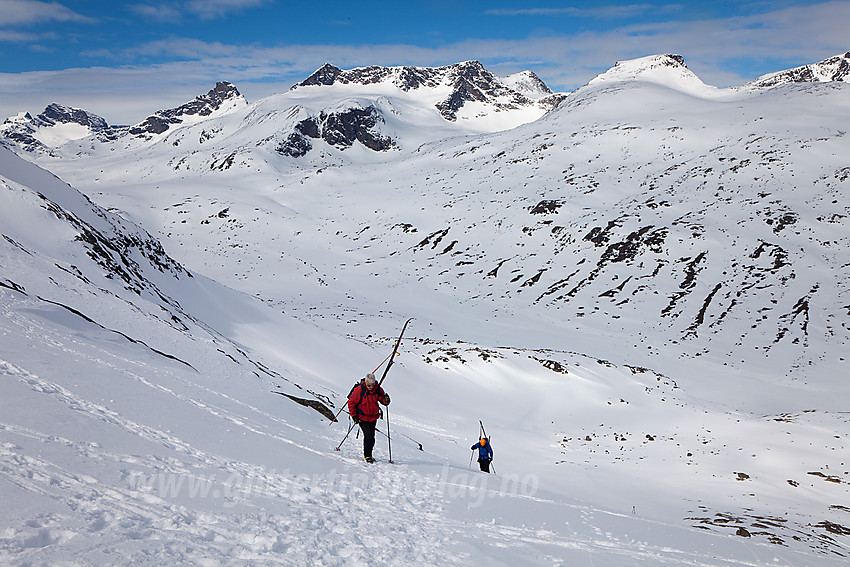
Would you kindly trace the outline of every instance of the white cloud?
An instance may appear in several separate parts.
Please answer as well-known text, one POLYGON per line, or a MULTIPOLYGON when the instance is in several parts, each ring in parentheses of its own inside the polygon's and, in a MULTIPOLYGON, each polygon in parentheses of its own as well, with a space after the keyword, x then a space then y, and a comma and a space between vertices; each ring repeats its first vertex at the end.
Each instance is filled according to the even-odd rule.
POLYGON ((33 0, 0 0, 0 27, 35 25, 50 22, 64 22, 68 21, 79 22, 93 22, 93 19, 79 14, 57 2, 44 2, 33 0))
POLYGON ((122 61, 162 57, 179 58, 190 60, 211 59, 233 55, 245 52, 247 48, 237 45, 229 45, 216 42, 208 42, 191 38, 170 38, 154 41, 121 50, 98 50, 83 52, 82 54, 88 56, 110 58, 122 61))
POLYGON ((129 5, 128 9, 135 14, 145 19, 160 22, 174 22, 183 20, 185 16, 196 16, 203 20, 210 20, 224 17, 232 13, 259 6, 272 0, 186 0, 181 2, 177 2, 153 4, 144 3, 129 5))
POLYGON ((602 19, 617 19, 628 18, 649 12, 676 11, 681 9, 681 5, 674 5, 660 6, 652 4, 630 4, 624 5, 597 6, 590 8, 564 7, 558 8, 531 8, 509 9, 491 9, 483 12, 488 15, 501 16, 557 16, 561 15, 581 18, 602 19))
POLYGON ((730 65, 737 61, 761 61, 771 64, 803 65, 847 50, 850 46, 845 23, 850 21, 850 2, 834 1, 814 5, 789 7, 754 15, 689 22, 670 22, 629 26, 621 29, 622 39, 617 42, 621 45, 636 44, 651 52, 675 50, 688 58, 705 64, 730 65))
POLYGON ((39 40, 38 34, 23 32, 0 29, 0 42, 27 42, 39 40))
POLYGON ((199 16, 203 19, 215 19, 226 15, 232 12, 254 7, 267 3, 270 0, 190 0, 184 4, 187 10, 199 16))
POLYGON ((131 12, 145 19, 161 22, 178 21, 181 19, 181 11, 173 4, 161 4, 157 5, 141 4, 134 4, 127 7, 131 12))

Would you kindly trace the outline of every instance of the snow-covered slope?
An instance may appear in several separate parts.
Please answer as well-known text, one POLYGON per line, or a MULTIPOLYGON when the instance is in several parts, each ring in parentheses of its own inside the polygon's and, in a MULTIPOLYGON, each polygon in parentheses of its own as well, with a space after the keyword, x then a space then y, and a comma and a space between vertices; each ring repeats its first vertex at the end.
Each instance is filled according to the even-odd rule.
MULTIPOLYGON (((37 159, 111 212, 100 209, 48 174, 6 153, 0 163, 7 203, 2 209, 3 406, 0 481, 13 513, 2 527, 0 558, 8 562, 154 563, 377 564, 684 565, 840 565, 848 554, 846 364, 848 325, 847 136, 850 92, 842 82, 747 90, 707 88, 673 55, 622 63, 589 83, 541 119, 509 131, 427 140, 413 149, 374 152, 358 141, 341 152, 295 158, 249 143, 316 117, 315 108, 361 109, 383 103, 384 133, 395 131, 385 110, 402 100, 349 83, 306 86, 216 117, 174 127, 141 145, 37 159), (415 317, 385 386, 392 395, 393 465, 360 463, 358 438, 333 451, 347 430, 275 391, 336 410, 353 381, 382 362, 406 317, 415 317), (486 477, 470 468, 470 451, 481 418, 494 442, 496 476, 486 477), (109 243, 136 264, 124 280, 91 255, 89 241, 109 243), (332 101, 328 87, 362 89, 332 101)), ((378 455, 386 461, 387 439, 379 436, 378 455)))

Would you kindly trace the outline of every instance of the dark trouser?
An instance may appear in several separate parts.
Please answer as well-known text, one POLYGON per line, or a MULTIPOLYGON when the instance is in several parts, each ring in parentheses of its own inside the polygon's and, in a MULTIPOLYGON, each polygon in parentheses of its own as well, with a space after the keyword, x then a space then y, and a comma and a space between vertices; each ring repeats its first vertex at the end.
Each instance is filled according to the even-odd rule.
POLYGON ((372 456, 372 452, 375 442, 376 421, 361 421, 359 423, 364 436, 363 441, 363 445, 364 457, 371 458, 372 456))
POLYGON ((480 470, 489 473, 490 471, 489 469, 492 459, 479 459, 480 470))

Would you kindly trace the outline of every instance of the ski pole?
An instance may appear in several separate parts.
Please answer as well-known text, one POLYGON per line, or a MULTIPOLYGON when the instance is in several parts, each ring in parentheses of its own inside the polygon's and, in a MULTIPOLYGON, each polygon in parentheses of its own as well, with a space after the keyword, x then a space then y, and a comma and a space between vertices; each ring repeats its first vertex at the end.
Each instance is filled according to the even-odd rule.
MULTIPOLYGON (((403 433, 398 433, 396 434, 406 438, 417 445, 419 451, 424 451, 422 443, 403 433)), ((387 437, 387 433, 383 432, 383 431, 376 427, 376 432, 381 434, 387 437)), ((358 433, 359 436, 359 430, 358 433)))
MULTIPOLYGON (((470 461, 468 467, 469 468, 471 468, 472 462, 474 457, 474 453, 476 449, 474 446, 471 450, 470 461)), ((479 441, 482 437, 482 427, 480 424, 479 431, 478 439, 479 441)), ((479 419, 479 423, 481 424, 481 422, 479 419)))
POLYGON ((390 423, 390 419, 389 415, 388 406, 385 406, 386 410, 387 430, 388 447, 389 455, 389 463, 394 463, 392 456, 391 446, 390 423))
POLYGON ((336 451, 340 451, 340 449, 342 445, 348 437, 355 426, 357 424, 353 422, 349 428, 348 431, 345 436, 339 444, 335 449, 336 451))

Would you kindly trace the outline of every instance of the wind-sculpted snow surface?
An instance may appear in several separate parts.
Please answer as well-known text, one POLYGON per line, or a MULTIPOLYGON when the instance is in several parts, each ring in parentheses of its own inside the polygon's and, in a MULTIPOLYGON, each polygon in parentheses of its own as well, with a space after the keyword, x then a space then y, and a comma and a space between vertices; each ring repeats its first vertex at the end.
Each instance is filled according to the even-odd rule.
POLYGON ((838 566, 850 555, 850 469, 847 465, 846 353, 850 329, 847 84, 812 82, 722 90, 702 84, 678 56, 663 55, 622 63, 575 92, 545 117, 512 130, 473 135, 415 98, 398 96, 400 72, 365 67, 359 81, 326 67, 310 84, 239 109, 176 123, 148 140, 73 142, 35 159, 90 197, 6 152, 0 154, 0 337, 0 491, 4 499, 0 563, 380 565, 551 565, 838 566), (394 401, 378 427, 377 465, 365 465, 354 431, 340 448, 349 423, 328 424, 353 384, 388 355, 406 318, 414 316, 385 386, 394 401), (376 153, 355 136, 349 145, 327 142, 322 110, 370 109, 385 120, 367 126, 397 145, 376 153), (484 421, 495 452, 495 476, 478 473, 469 450, 480 420, 484 421), (298 143, 281 150, 293 131, 312 146, 301 155, 298 143), (389 418, 394 465, 387 463, 389 418))

